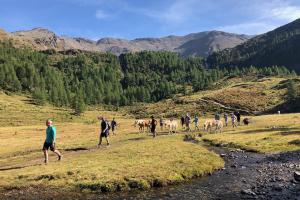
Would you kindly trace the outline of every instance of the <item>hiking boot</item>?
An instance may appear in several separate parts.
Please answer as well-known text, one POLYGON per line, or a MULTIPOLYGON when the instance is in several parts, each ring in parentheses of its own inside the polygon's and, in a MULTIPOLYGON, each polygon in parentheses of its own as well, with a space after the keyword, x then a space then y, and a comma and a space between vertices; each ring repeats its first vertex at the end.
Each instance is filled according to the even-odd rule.
POLYGON ((48 160, 44 160, 44 163, 47 164, 48 164, 48 160))
POLYGON ((58 161, 61 161, 62 159, 62 155, 59 155, 58 157, 58 161))
POLYGON ((107 147, 110 147, 110 143, 107 143, 107 147))

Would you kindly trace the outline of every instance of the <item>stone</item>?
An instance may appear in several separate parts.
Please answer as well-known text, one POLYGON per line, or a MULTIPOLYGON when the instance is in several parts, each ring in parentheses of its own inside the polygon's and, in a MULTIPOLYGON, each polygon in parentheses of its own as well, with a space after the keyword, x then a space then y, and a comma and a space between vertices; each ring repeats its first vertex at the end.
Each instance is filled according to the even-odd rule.
POLYGON ((294 178, 295 180, 300 182, 300 172, 298 171, 299 172, 294 172, 294 178))
POLYGON ((274 186, 272 189, 276 191, 282 191, 284 189, 280 186, 274 186))
POLYGON ((241 194, 249 195, 253 196, 257 196, 255 195, 257 194, 250 189, 243 189, 245 190, 241 190, 241 194))

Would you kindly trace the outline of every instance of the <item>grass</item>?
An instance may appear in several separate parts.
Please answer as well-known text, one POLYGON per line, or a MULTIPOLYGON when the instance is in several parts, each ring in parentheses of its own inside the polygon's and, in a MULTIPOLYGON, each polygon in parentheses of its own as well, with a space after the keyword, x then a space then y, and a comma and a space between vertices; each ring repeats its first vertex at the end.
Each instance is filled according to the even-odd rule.
POLYGON ((7 113, 6 117, 1 117, 0 138, 1 142, 0 151, 0 190, 8 190, 16 188, 41 187, 63 188, 69 191, 119 191, 135 189, 146 189, 152 187, 157 187, 183 181, 206 174, 223 167, 224 162, 219 156, 200 145, 189 142, 184 142, 184 134, 168 135, 164 132, 159 132, 158 137, 154 139, 146 133, 139 134, 137 128, 133 127, 133 118, 125 113, 106 111, 99 108, 93 108, 80 117, 73 117, 69 109, 60 109, 49 106, 37 107, 31 104, 26 97, 0 94, 1 115, 7 113), (45 129, 44 120, 51 116, 57 128, 57 146, 64 156, 62 161, 58 162, 51 151, 50 162, 47 166, 43 164, 43 154, 41 150, 45 135, 45 129), (120 125, 115 136, 111 136, 111 147, 97 149, 99 125, 96 119, 97 115, 103 115, 109 118, 116 117, 120 125))
POLYGON ((255 151, 263 153, 276 153, 290 151, 300 150, 300 114, 282 114, 280 115, 268 115, 253 117, 251 119, 252 123, 248 126, 240 126, 236 129, 230 128, 225 129, 225 132, 221 134, 205 134, 202 139, 209 142, 214 145, 217 145, 241 148, 247 150, 255 151))
POLYGON ((194 113, 196 112, 201 113, 212 113, 218 111, 231 111, 237 109, 241 109, 246 111, 249 113, 260 114, 264 114, 268 113, 275 108, 285 102, 286 86, 285 81, 286 83, 287 78, 275 77, 263 78, 259 79, 256 77, 246 77, 242 78, 232 78, 221 80, 214 89, 211 89, 194 93, 189 95, 184 96, 180 94, 172 98, 152 104, 141 104, 134 107, 128 107, 127 111, 137 116, 143 117, 151 115, 157 115, 167 117, 174 116, 178 116, 187 112, 194 113))

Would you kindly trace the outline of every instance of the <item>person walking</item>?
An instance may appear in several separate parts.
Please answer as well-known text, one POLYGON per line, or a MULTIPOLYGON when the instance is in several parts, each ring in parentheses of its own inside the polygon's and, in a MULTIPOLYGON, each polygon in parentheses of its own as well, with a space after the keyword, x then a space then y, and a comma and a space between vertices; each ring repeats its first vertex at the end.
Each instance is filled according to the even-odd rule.
POLYGON ((228 125, 228 114, 226 113, 224 113, 225 126, 227 127, 228 125))
POLYGON ((215 120, 218 121, 220 120, 220 114, 217 112, 216 111, 214 118, 215 116, 215 120))
POLYGON ((115 135, 116 135, 115 132, 117 125, 117 123, 114 117, 113 120, 111 122, 111 126, 112 134, 115 135))
POLYGON ((156 137, 156 128, 157 122, 154 118, 154 116, 151 116, 151 123, 150 121, 151 128, 151 132, 153 136, 153 138, 156 137))
POLYGON ((239 111, 237 111, 236 114, 237 121, 238 125, 240 125, 241 117, 241 115, 239 111))
POLYGON ((107 144, 108 147, 110 145, 109 140, 109 131, 110 127, 108 122, 106 121, 104 117, 99 117, 97 118, 101 121, 100 126, 101 131, 99 137, 99 142, 97 146, 99 148, 101 146, 103 137, 105 137, 107 144))
POLYGON ((235 127, 237 127, 236 122, 237 118, 235 114, 233 112, 231 115, 232 125, 233 129, 235 127))
POLYGON ((62 154, 57 150, 55 146, 56 138, 56 129, 53 125, 53 123, 51 119, 47 119, 46 122, 47 129, 46 130, 46 138, 43 147, 44 156, 45 160, 44 161, 46 165, 48 162, 48 153, 49 147, 51 151, 53 151, 58 157, 59 162, 62 158, 62 154))
POLYGON ((197 115, 195 114, 194 118, 193 123, 195 123, 195 131, 198 130, 199 132, 199 119, 197 115))
POLYGON ((181 119, 181 123, 182 129, 184 129, 185 119, 186 118, 182 115, 181 119))
POLYGON ((185 119, 186 132, 187 130, 188 132, 191 131, 190 127, 190 123, 191 119, 189 115, 189 113, 187 113, 185 119))
POLYGON ((160 119, 160 125, 161 131, 163 131, 164 121, 162 117, 160 119))

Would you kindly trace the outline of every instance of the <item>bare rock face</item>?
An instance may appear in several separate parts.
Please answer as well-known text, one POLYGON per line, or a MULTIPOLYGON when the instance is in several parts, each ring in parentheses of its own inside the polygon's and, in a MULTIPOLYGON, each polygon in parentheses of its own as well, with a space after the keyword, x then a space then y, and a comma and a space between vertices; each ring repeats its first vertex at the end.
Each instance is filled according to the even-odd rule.
POLYGON ((58 47, 59 40, 60 40, 58 36, 54 35, 56 34, 46 29, 40 28, 36 28, 30 31, 21 31, 13 32, 11 35, 16 38, 20 40, 24 40, 29 43, 30 43, 35 47, 40 50, 53 49, 57 49, 58 47))
MULTIPOLYGON (((27 44, 39 50, 44 50, 53 49, 59 51, 74 49, 89 51, 110 52, 117 55, 129 52, 135 52, 147 50, 156 51, 169 51, 176 52, 185 57, 190 56, 201 56, 205 57, 209 55, 213 52, 233 47, 246 41, 251 37, 244 35, 239 35, 217 31, 213 31, 194 33, 183 36, 170 36, 159 38, 139 38, 132 40, 128 40, 116 38, 103 38, 97 41, 95 41, 83 38, 74 38, 63 36, 58 36, 53 32, 43 28, 37 28, 27 31, 19 31, 11 33, 10 37, 25 44, 27 44)), ((1 31, 0 33, 0 39, 1 37, 1 31)))

